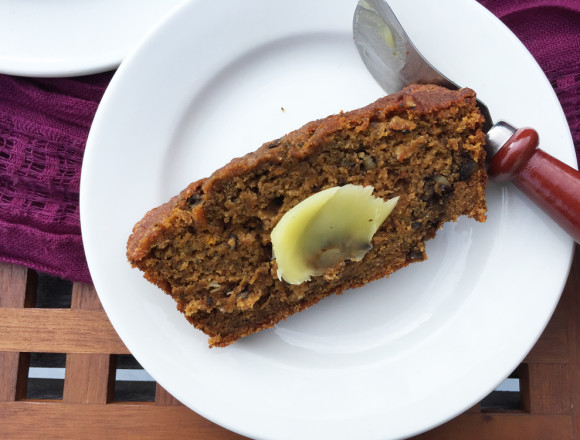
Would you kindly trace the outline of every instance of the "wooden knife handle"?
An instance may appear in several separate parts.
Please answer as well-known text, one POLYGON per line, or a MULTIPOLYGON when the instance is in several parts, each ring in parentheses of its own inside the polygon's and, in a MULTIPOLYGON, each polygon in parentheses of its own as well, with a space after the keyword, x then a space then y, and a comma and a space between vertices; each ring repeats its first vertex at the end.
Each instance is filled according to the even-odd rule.
POLYGON ((575 242, 580 243, 580 173, 542 150, 537 148, 539 139, 536 131, 529 128, 523 128, 517 130, 501 149, 493 156, 488 165, 488 174, 492 180, 499 182, 511 181, 525 194, 546 212, 557 223, 574 238, 575 242))

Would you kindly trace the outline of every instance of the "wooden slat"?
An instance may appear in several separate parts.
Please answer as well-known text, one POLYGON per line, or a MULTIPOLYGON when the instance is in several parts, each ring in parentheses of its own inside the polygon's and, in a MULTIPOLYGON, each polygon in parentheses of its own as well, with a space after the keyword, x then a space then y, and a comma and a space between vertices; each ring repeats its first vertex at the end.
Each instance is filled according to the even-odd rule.
POLYGON ((570 393, 570 383, 568 371, 569 367, 568 364, 557 364, 534 363, 528 364, 529 384, 529 399, 525 404, 525 410, 532 414, 571 414, 572 404, 570 393))
POLYGON ((73 309, 96 310, 103 310, 103 309, 94 286, 89 284, 81 283, 74 283, 72 291, 71 308, 73 309))
POLYGON ((0 263, 0 307, 5 308, 11 307, 18 308, 29 306, 34 299, 33 295, 27 295, 27 293, 33 293, 29 291, 35 288, 36 274, 33 272, 30 273, 30 283, 27 283, 28 279, 28 271, 25 267, 3 263, 0 263))
POLYGON ((16 386, 18 377, 18 369, 19 353, 15 352, 0 352, 0 402, 14 401, 16 397, 16 386))
POLYGON ((449 422, 424 434, 414 437, 413 440, 444 440, 457 439, 480 440, 552 440, 570 440, 575 439, 570 416, 560 415, 537 415, 533 416, 529 414, 467 414, 461 415, 449 422))
POLYGON ((104 311, 66 309, 0 309, 0 351, 52 352, 57 353, 96 353, 129 354, 128 350, 122 342, 108 320, 104 311))
MULTIPOLYGON (((34 272, 29 273, 26 267, 3 263, 0 263, 0 308, 22 308, 26 306, 31 306, 34 301, 34 293, 37 278, 34 272)), ((0 401, 7 402, 23 398, 26 396, 26 391, 29 357, 29 353, 20 353, 17 350, 12 352, 0 351, 0 401)))
POLYGON ((19 402, 0 403, 0 439, 51 439, 55 438, 70 439, 138 439, 143 440, 164 438, 175 439, 188 439, 237 440, 246 438, 218 426, 196 414, 184 406, 157 406, 149 404, 133 405, 118 404, 98 405, 83 405, 60 403, 19 402))
POLYGON ((104 404, 111 400, 114 392, 114 375, 115 371, 111 368, 110 361, 111 355, 105 354, 96 354, 75 353, 67 355, 65 374, 65 380, 63 394, 63 401, 67 403, 99 403, 104 404))
POLYGON ((26 395, 26 390, 29 362, 29 353, 7 352, 0 352, 0 402, 8 402, 24 398, 26 395))
POLYGON ((574 425, 576 436, 580 439, 580 246, 577 245, 574 260, 564 293, 570 299, 567 305, 568 315, 568 331, 570 335, 570 356, 571 360, 570 379, 572 401, 574 406, 573 411, 574 425))
POLYGON ((181 406, 182 404, 162 387, 158 384, 156 384, 155 405, 162 406, 181 406))
MULTIPOLYGON (((104 404, 112 400, 114 393, 115 367, 111 364, 111 354, 91 353, 69 353, 66 360, 65 379, 63 394, 63 402, 68 403, 83 403, 104 404)), ((72 292, 71 309, 84 310, 103 310, 93 285, 81 283, 74 283, 72 292)))

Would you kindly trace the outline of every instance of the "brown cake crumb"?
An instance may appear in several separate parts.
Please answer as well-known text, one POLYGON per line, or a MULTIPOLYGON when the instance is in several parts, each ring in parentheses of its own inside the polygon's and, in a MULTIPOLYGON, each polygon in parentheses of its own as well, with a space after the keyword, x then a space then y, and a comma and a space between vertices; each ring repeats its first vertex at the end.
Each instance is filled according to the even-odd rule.
POLYGON ((144 276, 174 298, 178 308, 194 326, 209 335, 209 346, 226 346, 242 337, 272 326, 282 319, 310 306, 327 296, 386 276, 410 263, 425 260, 425 241, 433 237, 442 224, 465 215, 484 222, 486 209, 484 194, 486 184, 483 119, 475 104, 475 93, 469 89, 454 91, 431 85, 413 85, 396 94, 387 96, 364 108, 314 121, 279 139, 265 144, 255 152, 234 160, 205 179, 193 183, 167 203, 150 211, 135 227, 126 247, 130 264, 144 271, 144 276), (314 193, 329 188, 346 184, 373 186, 375 195, 384 199, 400 196, 397 206, 373 237, 372 248, 360 262, 346 261, 328 273, 296 286, 278 279, 269 234, 285 212, 314 193))

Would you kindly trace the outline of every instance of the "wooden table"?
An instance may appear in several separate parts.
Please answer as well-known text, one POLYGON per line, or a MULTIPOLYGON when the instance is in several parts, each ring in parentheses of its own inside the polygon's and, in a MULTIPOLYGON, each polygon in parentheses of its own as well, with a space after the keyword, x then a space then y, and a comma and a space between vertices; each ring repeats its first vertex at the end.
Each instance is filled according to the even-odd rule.
MULTIPOLYGON (((154 382, 126 382, 116 379, 116 371, 126 365, 139 368, 109 322, 92 286, 52 279, 19 266, 0 264, 0 439, 44 439, 55 438, 78 439, 86 438, 97 439, 129 438, 148 439, 237 439, 242 437, 210 422, 185 407, 154 382), (64 367, 64 379, 47 379, 29 378, 29 373, 38 365, 64 367)), ((507 439, 553 439, 562 440, 579 438, 580 428, 580 255, 577 251, 567 284, 558 308, 541 338, 513 375, 519 380, 519 392, 495 392, 470 410, 449 422, 416 438, 421 440, 446 439, 507 439)))

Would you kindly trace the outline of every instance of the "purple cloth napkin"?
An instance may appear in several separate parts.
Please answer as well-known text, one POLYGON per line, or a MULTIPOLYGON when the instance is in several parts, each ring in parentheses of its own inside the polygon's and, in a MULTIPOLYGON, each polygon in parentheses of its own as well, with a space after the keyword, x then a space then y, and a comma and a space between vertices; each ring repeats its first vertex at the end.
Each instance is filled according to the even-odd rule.
POLYGON ((29 79, 0 75, 0 261, 24 265, 40 271, 75 281, 91 281, 82 245, 79 214, 79 195, 80 173, 85 145, 91 123, 98 105, 112 74, 107 73, 87 77, 64 79, 29 79))
POLYGON ((558 97, 565 113, 571 130, 577 155, 580 162, 580 0, 480 0, 478 1, 504 22, 518 37, 530 51, 546 74, 558 97))
MULTIPOLYGON (((0 75, 0 261, 20 264, 50 274, 75 281, 91 282, 82 245, 78 205, 80 173, 84 149, 90 126, 99 102, 111 78, 112 72, 84 77, 65 79, 31 79, 0 75)), ((542 67, 560 99, 571 129, 577 153, 580 157, 580 0, 479 0, 482 4, 503 21, 524 43, 542 67)))

